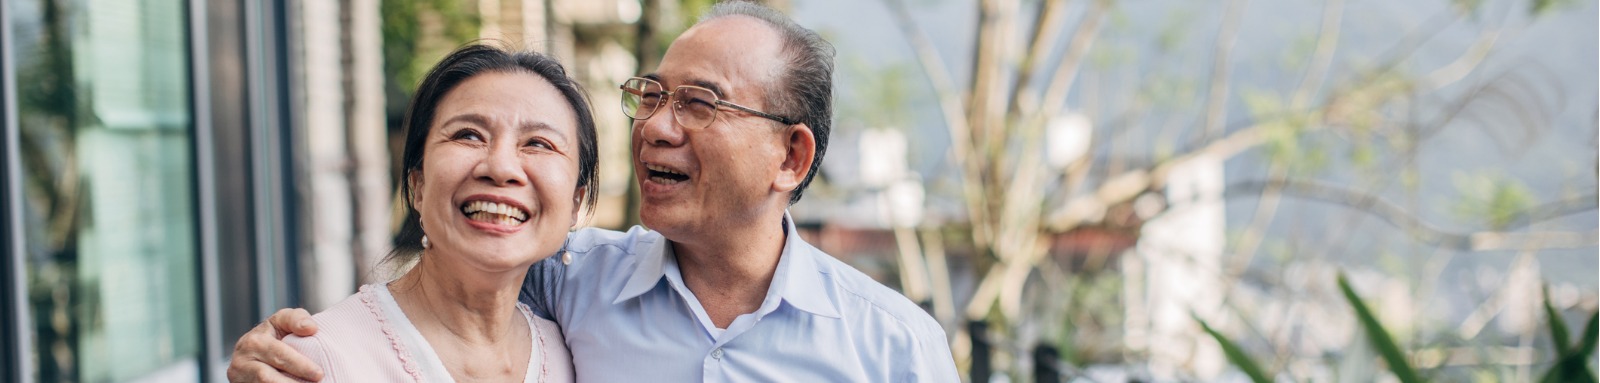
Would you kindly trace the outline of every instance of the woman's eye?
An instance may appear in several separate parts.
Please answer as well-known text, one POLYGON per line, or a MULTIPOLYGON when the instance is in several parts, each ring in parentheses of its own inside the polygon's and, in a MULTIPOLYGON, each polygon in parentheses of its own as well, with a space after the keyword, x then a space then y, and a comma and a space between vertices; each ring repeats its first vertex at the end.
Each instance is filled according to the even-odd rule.
POLYGON ((547 142, 538 139, 534 139, 527 142, 526 146, 529 146, 548 150, 553 149, 553 146, 547 142))
POLYGON ((460 140, 484 141, 483 137, 477 132, 469 129, 464 129, 459 131, 454 135, 453 139, 460 140))

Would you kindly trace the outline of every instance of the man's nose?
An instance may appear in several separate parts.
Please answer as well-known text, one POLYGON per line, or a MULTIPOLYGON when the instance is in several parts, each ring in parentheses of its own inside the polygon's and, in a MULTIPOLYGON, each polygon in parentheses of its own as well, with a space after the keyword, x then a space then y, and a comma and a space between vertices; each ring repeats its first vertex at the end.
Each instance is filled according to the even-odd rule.
POLYGON ((664 103, 648 118, 635 121, 635 126, 645 144, 656 146, 678 146, 683 144, 685 137, 685 129, 676 122, 675 112, 672 107, 673 103, 664 103))

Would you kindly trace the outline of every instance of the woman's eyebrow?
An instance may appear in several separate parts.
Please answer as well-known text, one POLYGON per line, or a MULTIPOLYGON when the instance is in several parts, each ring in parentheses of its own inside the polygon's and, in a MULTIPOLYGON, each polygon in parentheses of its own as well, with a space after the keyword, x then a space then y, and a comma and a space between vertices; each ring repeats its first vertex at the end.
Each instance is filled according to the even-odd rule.
POLYGON ((467 113, 453 116, 439 124, 442 126, 448 125, 459 122, 463 122, 485 127, 489 125, 489 119, 482 115, 474 113, 467 113))
MULTIPOLYGON (((521 123, 519 127, 522 133, 527 133, 545 131, 557 136, 566 141, 570 141, 570 137, 564 132, 542 121, 529 121, 521 123)), ((465 114, 455 115, 444 121, 441 125, 449 125, 455 123, 466 123, 476 125, 482 127, 491 127, 490 119, 483 115, 475 113, 467 113, 465 114)))
POLYGON ((531 121, 521 124, 521 130, 525 133, 543 131, 548 132, 559 137, 564 141, 569 140, 565 132, 561 131, 542 121, 531 121))

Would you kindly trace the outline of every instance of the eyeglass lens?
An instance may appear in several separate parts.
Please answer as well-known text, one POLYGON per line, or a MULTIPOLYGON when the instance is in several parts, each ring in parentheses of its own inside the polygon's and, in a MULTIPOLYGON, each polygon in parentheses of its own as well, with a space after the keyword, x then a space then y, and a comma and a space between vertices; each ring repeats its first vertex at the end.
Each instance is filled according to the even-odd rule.
POLYGON ((676 121, 687 128, 699 128, 709 125, 715 117, 717 97, 708 90, 696 87, 680 86, 670 94, 663 92, 660 83, 641 79, 633 79, 626 82, 623 87, 622 104, 625 114, 634 119, 647 119, 657 112, 665 98, 671 97, 676 121))

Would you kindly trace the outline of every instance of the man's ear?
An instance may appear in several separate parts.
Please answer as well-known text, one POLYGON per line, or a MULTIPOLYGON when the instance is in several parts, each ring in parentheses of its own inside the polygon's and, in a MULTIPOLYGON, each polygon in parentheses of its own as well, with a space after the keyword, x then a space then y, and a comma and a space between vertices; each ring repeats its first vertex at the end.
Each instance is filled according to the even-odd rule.
POLYGON ((802 123, 789 126, 785 143, 785 156, 773 185, 774 192, 792 192, 804 181, 810 170, 815 159, 816 142, 812 131, 808 125, 802 123))

